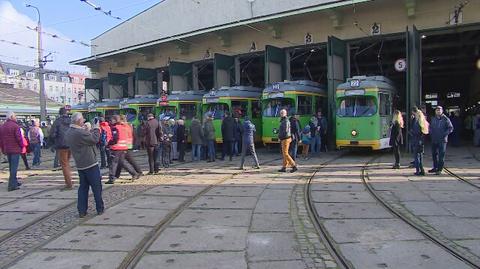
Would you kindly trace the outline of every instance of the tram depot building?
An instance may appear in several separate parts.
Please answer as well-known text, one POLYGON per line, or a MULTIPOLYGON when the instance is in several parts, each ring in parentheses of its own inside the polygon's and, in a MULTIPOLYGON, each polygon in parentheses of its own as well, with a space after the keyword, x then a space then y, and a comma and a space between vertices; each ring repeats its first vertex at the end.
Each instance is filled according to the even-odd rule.
POLYGON ((257 0, 177 0, 162 2, 92 39, 91 56, 76 60, 72 64, 88 66, 94 78, 86 81, 87 99, 121 99, 144 95, 159 95, 163 92, 195 90, 208 91, 225 86, 243 85, 264 88, 273 83, 288 80, 310 80, 324 85, 328 95, 324 103, 324 110, 328 115, 330 124, 334 124, 336 86, 353 76, 384 76, 393 81, 397 90, 396 107, 407 112, 413 105, 425 105, 429 114, 434 106, 441 105, 449 111, 472 112, 480 100, 480 1, 441 0, 257 0))

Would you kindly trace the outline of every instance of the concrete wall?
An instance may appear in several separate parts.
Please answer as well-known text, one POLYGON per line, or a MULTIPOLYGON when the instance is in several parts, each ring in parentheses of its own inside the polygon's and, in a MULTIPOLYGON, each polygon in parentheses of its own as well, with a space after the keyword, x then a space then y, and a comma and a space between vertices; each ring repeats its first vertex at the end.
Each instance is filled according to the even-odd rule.
MULTIPOLYGON (((260 17, 292 10, 342 1, 330 0, 255 0, 251 3, 247 0, 202 0, 197 2, 190 0, 168 0, 151 8, 97 37, 92 40, 92 55, 98 54, 151 41, 165 38, 176 35, 253 18, 260 17), (115 43, 110 41, 115 39, 115 43)), ((342 2, 350 2, 352 1, 346 0, 342 2)))
MULTIPOLYGON (((325 42, 330 34, 343 39, 368 38, 369 29, 375 23, 379 23, 383 34, 396 33, 404 33, 407 26, 415 24, 419 30, 446 27, 449 13, 453 11, 456 1, 444 0, 418 0, 415 10, 415 16, 411 17, 407 16, 407 10, 405 6, 405 1, 395 0, 381 0, 355 5, 355 14, 352 6, 336 9, 334 13, 327 11, 312 13, 276 20, 274 25, 279 25, 281 30, 280 38, 272 37, 271 24, 263 23, 258 23, 250 26, 243 26, 230 29, 231 39, 231 46, 224 47, 216 34, 207 34, 189 38, 185 41, 190 47, 187 53, 179 51, 176 43, 164 43, 153 48, 154 56, 152 60, 146 61, 144 56, 138 53, 126 53, 122 55, 121 66, 117 65, 114 57, 102 59, 102 63, 98 67, 98 72, 94 73, 95 78, 105 77, 108 72, 121 73, 129 73, 134 71, 135 67, 154 68, 167 66, 169 60, 189 62, 202 60, 208 48, 211 55, 218 53, 233 55, 248 53, 252 42, 256 42, 257 50, 263 50, 266 44, 282 47, 302 46, 306 33, 311 33, 314 43, 325 42), (366 33, 354 26, 355 20, 366 33), (338 15, 339 21, 332 20, 332 15, 338 15)), ((464 10, 463 19, 464 24, 473 23, 480 23, 480 1, 471 1, 464 10)), ((110 43, 117 43, 117 39, 111 39, 110 43)))

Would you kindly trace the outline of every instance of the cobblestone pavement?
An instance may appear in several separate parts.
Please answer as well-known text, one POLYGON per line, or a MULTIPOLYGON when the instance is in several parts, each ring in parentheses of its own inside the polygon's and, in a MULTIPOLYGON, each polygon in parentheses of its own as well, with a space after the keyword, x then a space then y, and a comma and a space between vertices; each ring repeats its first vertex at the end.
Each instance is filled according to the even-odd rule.
MULTIPOLYGON (((353 268, 468 268, 465 264, 453 257, 435 244, 381 207, 366 191, 360 180, 361 165, 373 155, 346 155, 319 170, 322 163, 340 156, 341 152, 335 152, 300 161, 300 170, 296 173, 277 173, 280 165, 279 153, 260 151, 261 170, 249 169, 243 172, 237 169, 239 160, 210 163, 201 162, 177 164, 157 176, 146 176, 134 184, 126 180, 104 190, 107 211, 101 216, 95 216, 91 199, 88 218, 80 220, 76 217, 76 191, 60 191, 63 181, 60 171, 47 170, 47 161, 35 170, 20 172, 26 185, 21 191, 7 192, 5 184, 0 184, 0 267, 11 268, 218 268, 280 269, 315 268, 338 268, 337 259, 327 248, 307 207, 305 185, 313 175, 311 199, 331 242, 335 244, 353 268)), ((384 155, 368 169, 372 184, 389 201, 401 206, 414 217, 424 221, 432 229, 470 254, 478 256, 480 227, 475 208, 480 191, 445 174, 434 178, 429 177, 415 178, 411 176, 411 169, 390 170, 388 164, 390 155, 384 155), (470 225, 453 236, 441 229, 452 229, 460 222, 470 225), (436 195, 443 195, 444 199, 435 200, 436 195), (419 193, 431 199, 420 198, 419 193)), ((474 181, 478 179, 477 160, 465 149, 452 150, 448 152, 449 167, 474 181)), ((138 152, 135 158, 146 168, 145 154, 138 152)), ((0 170, 0 182, 5 181, 6 173, 0 170)))

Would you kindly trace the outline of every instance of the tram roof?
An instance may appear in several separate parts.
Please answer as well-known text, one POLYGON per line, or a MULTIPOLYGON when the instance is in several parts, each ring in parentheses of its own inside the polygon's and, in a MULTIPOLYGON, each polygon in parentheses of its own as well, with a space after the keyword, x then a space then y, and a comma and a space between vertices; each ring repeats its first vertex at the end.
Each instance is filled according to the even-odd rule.
POLYGON ((95 108, 99 108, 114 107, 119 107, 120 101, 121 100, 112 100, 104 99, 102 102, 96 103, 94 105, 95 108))
POLYGON ((377 88, 389 90, 394 91, 396 90, 394 84, 391 80, 386 77, 382 76, 355 76, 351 78, 348 78, 346 83, 343 83, 337 86, 337 90, 348 90, 360 88, 377 88), (358 81, 361 83, 357 86, 353 87, 351 84, 352 81, 358 81))
POLYGON ((71 110, 87 110, 90 104, 91 103, 83 103, 85 104, 81 104, 73 105, 71 108, 71 110))
POLYGON ((158 96, 154 95, 138 95, 134 97, 136 98, 130 98, 123 102, 121 103, 128 104, 156 104, 158 100, 158 96))
POLYGON ((213 90, 207 93, 202 97, 206 98, 226 97, 249 98, 260 98, 263 90, 260 88, 249 86, 234 86, 230 87, 221 87, 221 88, 217 90, 213 90))
POLYGON ((167 96, 167 101, 201 101, 206 92, 204 91, 173 91, 172 93, 167 96))
POLYGON ((300 91, 314 93, 326 93, 325 87, 321 84, 313 81, 305 80, 298 80, 296 81, 288 81, 272 83, 265 88, 263 92, 266 93, 278 92, 295 91, 300 91))

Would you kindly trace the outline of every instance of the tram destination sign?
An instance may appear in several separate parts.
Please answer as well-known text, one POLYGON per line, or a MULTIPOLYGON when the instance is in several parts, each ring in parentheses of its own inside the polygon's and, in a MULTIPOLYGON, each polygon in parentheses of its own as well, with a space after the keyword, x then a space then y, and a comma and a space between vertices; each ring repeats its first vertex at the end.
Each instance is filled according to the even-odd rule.
POLYGON ((268 98, 282 98, 284 97, 284 93, 280 92, 273 92, 275 93, 270 93, 268 94, 268 98))
POLYGON ((206 103, 217 103, 219 102, 219 98, 217 97, 208 97, 210 98, 206 98, 206 103))
POLYGON ((356 89, 352 90, 345 90, 345 96, 350 96, 361 95, 365 95, 365 90, 363 89, 356 89))

